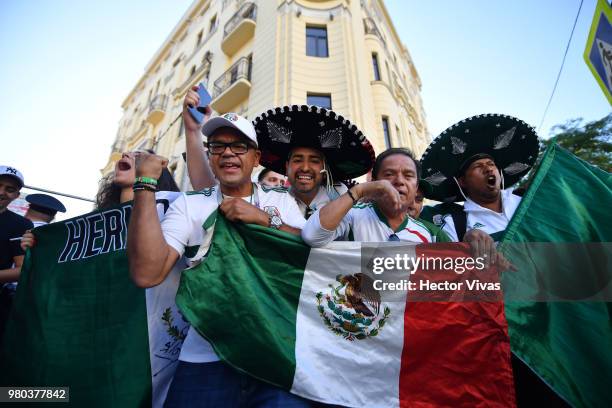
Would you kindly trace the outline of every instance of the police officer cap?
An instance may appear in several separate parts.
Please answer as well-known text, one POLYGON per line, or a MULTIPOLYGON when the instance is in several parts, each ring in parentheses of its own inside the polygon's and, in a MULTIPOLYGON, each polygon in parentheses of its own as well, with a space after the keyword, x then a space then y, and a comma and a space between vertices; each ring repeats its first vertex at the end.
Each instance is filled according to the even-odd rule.
POLYGON ((34 210, 48 214, 53 215, 57 212, 66 212, 66 208, 64 206, 60 201, 53 197, 49 195, 43 194, 30 194, 26 196, 26 201, 30 203, 30 207, 34 210))

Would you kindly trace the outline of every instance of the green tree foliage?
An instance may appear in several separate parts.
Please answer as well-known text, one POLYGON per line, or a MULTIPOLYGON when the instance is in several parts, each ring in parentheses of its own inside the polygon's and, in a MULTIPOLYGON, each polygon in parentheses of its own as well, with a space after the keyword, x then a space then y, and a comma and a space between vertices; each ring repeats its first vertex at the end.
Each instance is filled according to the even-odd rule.
POLYGON ((552 143, 556 143, 568 150, 578 157, 607 171, 612 173, 612 113, 600 119, 582 125, 583 119, 581 118, 569 120, 564 124, 556 125, 551 129, 552 137, 546 140, 542 140, 542 150, 552 143))

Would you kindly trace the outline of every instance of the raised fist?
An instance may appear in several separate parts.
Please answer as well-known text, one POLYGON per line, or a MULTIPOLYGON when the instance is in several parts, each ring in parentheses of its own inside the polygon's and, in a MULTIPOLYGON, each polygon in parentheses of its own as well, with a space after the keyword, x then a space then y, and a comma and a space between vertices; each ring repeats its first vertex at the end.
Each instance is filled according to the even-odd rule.
POLYGON ((135 158, 136 166, 136 177, 148 177, 158 179, 161 177, 162 170, 166 167, 168 163, 167 159, 161 156, 156 155, 143 152, 137 153, 135 158))

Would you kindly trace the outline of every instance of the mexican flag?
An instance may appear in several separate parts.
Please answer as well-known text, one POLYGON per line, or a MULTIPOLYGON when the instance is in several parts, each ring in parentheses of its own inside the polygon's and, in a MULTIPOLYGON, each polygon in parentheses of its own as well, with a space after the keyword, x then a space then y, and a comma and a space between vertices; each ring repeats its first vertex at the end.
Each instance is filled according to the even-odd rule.
POLYGON ((449 261, 471 257, 466 247, 455 244, 422 245, 366 244, 351 242, 336 242, 325 248, 311 249, 295 236, 259 226, 232 224, 219 215, 216 222, 214 238, 207 260, 195 268, 183 272, 177 302, 186 318, 213 346, 220 358, 238 370, 311 400, 351 407, 448 406, 514 406, 514 390, 510 361, 510 352, 502 299, 495 289, 496 273, 471 270, 461 274, 451 267, 440 271, 433 266, 394 264, 393 259, 441 258, 449 261), (449 283, 464 283, 463 290, 450 290, 449 283), (413 290, 400 285, 414 283, 413 290), (474 280, 484 286, 474 289, 474 280), (382 288, 383 283, 400 286, 382 288), (478 298, 488 291, 491 296, 478 298))
MULTIPOLYGON (((188 328, 174 301, 180 278, 180 266, 173 270, 163 284, 147 290, 136 287, 130 280, 125 245, 131 205, 93 213, 34 229, 38 244, 26 256, 12 310, 7 326, 0 355, 0 386, 68 386, 70 402, 75 406, 112 407, 162 406, 168 388, 176 367, 181 346, 188 328)), ((164 198, 158 202, 161 209, 167 208, 168 202, 164 198)))
POLYGON ((506 314, 513 353, 529 366, 543 381, 563 399, 575 407, 612 407, 610 387, 612 383, 612 256, 612 225, 610 213, 612 206, 612 175, 579 159, 557 145, 548 148, 534 177, 504 236, 502 250, 518 270, 503 275, 502 284, 506 298, 506 314))

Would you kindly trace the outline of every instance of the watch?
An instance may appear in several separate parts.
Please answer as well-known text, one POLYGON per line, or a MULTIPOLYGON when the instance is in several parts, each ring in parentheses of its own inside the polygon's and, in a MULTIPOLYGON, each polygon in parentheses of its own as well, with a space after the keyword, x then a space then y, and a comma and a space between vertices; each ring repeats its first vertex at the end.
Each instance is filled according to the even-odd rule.
POLYGON ((283 222, 281 218, 277 215, 270 215, 269 218, 270 227, 278 230, 283 224, 283 222))

